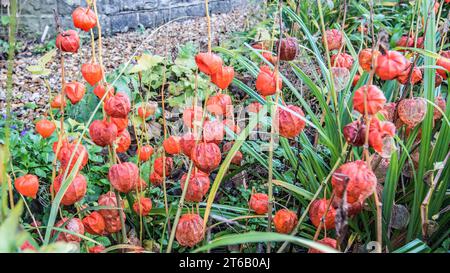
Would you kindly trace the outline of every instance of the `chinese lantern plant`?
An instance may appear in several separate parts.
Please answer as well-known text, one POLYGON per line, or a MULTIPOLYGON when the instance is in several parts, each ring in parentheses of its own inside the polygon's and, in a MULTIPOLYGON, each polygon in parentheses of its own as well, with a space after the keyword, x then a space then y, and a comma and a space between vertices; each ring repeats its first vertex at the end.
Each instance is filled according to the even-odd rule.
MULTIPOLYGON (((409 242, 420 236, 431 246, 443 230, 442 219, 425 219, 438 223, 435 235, 421 234, 421 218, 417 211, 428 190, 434 193, 428 208, 431 216, 443 210, 441 204, 449 178, 449 173, 430 169, 437 162, 443 163, 448 150, 448 110, 446 102, 447 55, 442 51, 437 69, 429 58, 413 50, 383 49, 374 45, 381 33, 379 24, 373 30, 369 22, 350 19, 361 17, 353 5, 348 6, 349 17, 344 22, 329 18, 328 13, 336 11, 324 6, 325 17, 317 6, 324 2, 304 1, 299 14, 283 3, 281 14, 290 22, 282 26, 283 40, 273 37, 264 43, 254 42, 253 49, 266 53, 256 62, 241 48, 203 50, 191 60, 196 67, 174 81, 167 85, 169 108, 197 94, 202 106, 187 105, 177 121, 184 123, 189 131, 147 139, 144 126, 159 121, 145 100, 138 103, 121 91, 110 87, 105 81, 99 56, 81 56, 87 66, 67 82, 64 90, 53 90, 51 106, 54 118, 39 118, 38 139, 50 148, 56 140, 54 180, 41 176, 20 181, 22 173, 13 181, 14 190, 29 198, 41 198, 41 191, 49 190, 47 182, 53 183, 54 195, 47 229, 52 235, 45 236, 44 243, 54 239, 80 243, 81 251, 102 252, 109 246, 94 246, 89 240, 107 236, 113 245, 125 243, 145 245, 145 241, 166 241, 167 235, 161 226, 170 224, 176 241, 174 251, 194 251, 198 247, 205 249, 221 239, 224 233, 241 233, 233 243, 242 245, 244 251, 256 251, 256 247, 267 247, 266 240, 294 232, 296 238, 310 238, 319 244, 318 250, 312 245, 303 246, 301 251, 320 252, 323 244, 342 251, 348 247, 346 238, 352 238, 353 251, 376 238, 378 218, 374 196, 382 198, 382 226, 390 233, 382 239, 383 250, 394 251, 393 242, 409 242), (281 138, 270 157, 267 150, 258 150, 268 141, 236 139, 236 135, 246 135, 259 124, 258 130, 263 130, 272 121, 262 118, 273 103, 279 97, 276 114, 281 138), (98 113, 87 111, 92 118, 81 130, 67 119, 59 123, 75 105, 82 110, 83 101, 95 96, 102 100, 98 113), (411 214, 410 226, 391 232, 390 217, 394 204, 405 206, 411 214), (328 65, 352 71, 344 89, 334 87, 328 65), (249 125, 242 126, 227 110, 250 104, 249 125), (163 196, 171 204, 181 204, 179 220, 161 206, 163 196), (341 205, 346 203, 347 231, 343 240, 339 236, 341 205), (272 216, 271 233, 247 234, 250 230, 265 231, 272 216), (443 80, 441 89, 433 89, 430 77, 443 80), (267 175, 271 172, 274 192, 268 195, 267 175), (407 177, 405 167, 412 158, 411 176, 407 177), (194 135, 194 124, 203 134, 198 141, 194 135), (50 231, 55 225, 74 233, 50 231), (439 183, 433 187, 430 179, 421 179, 430 174, 439 183), (195 92, 191 90, 198 75, 199 87, 195 92), (394 153, 386 147, 393 143, 397 146, 394 153), (350 84, 359 77, 359 84, 355 89, 350 84), (97 204, 109 208, 92 211, 97 204), (438 111, 430 102, 434 102, 443 111, 438 111), (161 194, 166 182, 169 190, 161 194), (233 229, 226 228, 232 220, 233 229), (254 186, 259 192, 249 192, 254 186), (211 215, 224 217, 223 221, 211 215), (186 89, 179 87, 188 82, 186 89)), ((72 17, 77 31, 59 31, 57 46, 68 59, 81 54, 77 32, 89 31, 99 23, 94 6, 75 8, 72 17)), ((430 46, 439 36, 422 30, 416 35, 404 29, 399 46, 423 48, 432 53, 430 46), (414 45, 408 39, 426 37, 414 45)), ((151 86, 147 70, 127 74, 135 80, 142 76, 143 86, 151 86)), ((287 250, 284 242, 271 242, 271 252, 287 250)), ((267 34, 279 26, 268 15, 267 34)), ((389 22, 399 22, 388 14, 383 14, 389 22)), ((166 66, 176 74, 178 64, 166 66)), ((374 5, 376 19, 381 8, 374 5)), ((367 9, 367 2, 356 3, 367 9)), ((166 251, 164 242, 158 251, 166 251)), ((23 173, 38 174, 31 169, 23 173)), ((159 88, 162 83, 157 83, 151 89, 159 88)), ((408 9, 397 15, 413 12, 408 9)), ((448 43, 436 40, 436 45, 448 43)))

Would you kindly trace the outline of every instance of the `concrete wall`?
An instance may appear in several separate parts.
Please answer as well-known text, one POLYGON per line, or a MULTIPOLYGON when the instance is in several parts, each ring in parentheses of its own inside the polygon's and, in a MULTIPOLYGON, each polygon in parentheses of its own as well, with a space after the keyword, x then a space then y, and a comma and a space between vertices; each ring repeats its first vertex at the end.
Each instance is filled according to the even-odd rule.
MULTIPOLYGON (((120 32, 125 32, 136 28, 140 25, 146 28, 158 26, 168 21, 185 16, 204 16, 205 13, 204 0, 97 0, 97 6, 104 34, 109 35, 120 32)), ((77 6, 81 5, 86 6, 85 0, 20 0, 20 32, 40 36, 44 31, 46 25, 48 24, 50 33, 54 33, 54 24, 53 9, 56 9, 61 16, 62 20, 62 24, 64 28, 73 28, 71 17, 71 13, 77 6)), ((224 13, 238 7, 248 1, 244 0, 209 0, 209 6, 212 13, 224 13)))

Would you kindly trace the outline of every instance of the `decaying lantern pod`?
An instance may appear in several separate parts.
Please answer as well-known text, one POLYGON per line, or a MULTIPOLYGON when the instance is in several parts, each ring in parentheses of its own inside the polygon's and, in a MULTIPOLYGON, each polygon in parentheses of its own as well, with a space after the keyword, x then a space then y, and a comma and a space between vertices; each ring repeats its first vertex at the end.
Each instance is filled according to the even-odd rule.
POLYGON ((305 121, 301 117, 305 117, 304 113, 300 107, 292 105, 285 106, 291 111, 280 108, 277 109, 279 132, 280 135, 286 138, 294 138, 298 136, 305 127, 305 121))
MULTIPOLYGON (((117 209, 118 208, 116 196, 114 192, 110 191, 106 193, 99 196, 98 201, 99 206, 110 207, 116 208, 115 209, 100 209, 98 212, 105 218, 103 219, 119 218, 119 209, 117 209)), ((123 204, 121 202, 121 208, 123 208, 123 204)))
MULTIPOLYGON (((87 189, 87 182, 85 177, 81 174, 77 174, 68 187, 63 196, 61 200, 61 204, 68 206, 72 205, 77 202, 81 200, 85 196, 87 189)), ((53 185, 54 189, 54 193, 57 194, 62 186, 63 181, 64 173, 62 173, 56 177, 53 185)))
POLYGON ((338 53, 331 56, 331 66, 334 67, 347 68, 345 69, 351 70, 351 69, 353 65, 353 61, 354 61, 352 56, 346 53, 341 52, 343 53, 338 53))
POLYGON ((180 218, 176 230, 176 239, 178 243, 182 246, 187 247, 192 247, 202 241, 204 237, 204 230, 203 219, 197 214, 183 214, 180 218))
POLYGON ((234 78, 234 68, 229 66, 221 66, 219 70, 215 73, 211 75, 211 82, 215 84, 218 87, 223 90, 228 88, 228 87, 232 82, 234 78))
POLYGON ((138 114, 141 118, 145 120, 149 117, 155 114, 155 113, 157 109, 157 104, 154 102, 148 102, 144 103, 138 107, 138 114))
POLYGON ((135 201, 132 207, 133 207, 133 209, 136 213, 137 214, 141 216, 147 216, 150 212, 152 208, 152 202, 150 198, 138 197, 135 201))
POLYGON ((118 135, 115 142, 116 144, 116 152, 119 153, 125 153, 129 148, 131 144, 131 137, 127 129, 121 131, 118 135))
POLYGON ((217 119, 213 121, 205 121, 203 125, 203 140, 209 143, 209 142, 213 142, 214 143, 219 144, 223 141, 225 132, 223 123, 217 119))
POLYGON ((361 51, 358 56, 358 60, 359 64, 364 71, 369 72, 371 71, 372 63, 372 58, 375 64, 375 68, 376 68, 378 56, 382 54, 377 50, 373 50, 369 48, 368 48, 361 50, 361 51))
POLYGON ((297 224, 298 220, 297 215, 293 211, 286 209, 282 209, 278 211, 277 211, 273 219, 275 228, 278 233, 286 234, 291 233, 297 224))
MULTIPOLYGON (((394 137, 396 130, 395 125, 389 121, 379 121, 376 117, 372 117, 368 138, 368 142, 369 146, 379 153, 386 152, 389 151, 384 151, 385 145, 385 139, 388 137, 394 137)), ((364 145, 366 137, 366 125, 362 123, 359 119, 349 124, 344 127, 343 132, 345 138, 347 142, 353 146, 360 146, 364 145)))
POLYGON ((193 149, 191 153, 191 158, 198 169, 206 173, 210 173, 220 165, 221 159, 221 153, 220 149, 217 144, 213 143, 201 142, 196 144, 193 149))
MULTIPOLYGON (((208 174, 202 172, 195 169, 191 174, 187 188, 187 191, 185 197, 186 200, 192 202, 201 202, 208 191, 210 186, 210 180, 208 174)), ((188 174, 184 173, 180 181, 182 191, 184 189, 188 174)))
POLYGON ((96 84, 102 79, 103 75, 102 69, 101 65, 95 62, 88 62, 90 63, 86 63, 81 66, 81 72, 84 79, 92 86, 96 84))
POLYGON ((74 82, 70 82, 65 85, 65 89, 64 91, 67 97, 68 97, 72 104, 75 104, 82 100, 82 99, 84 96, 86 90, 85 85, 79 82, 75 81, 74 82))
MULTIPOLYGON (((410 81, 409 81, 411 85, 414 85, 418 83, 422 80, 422 73, 420 69, 416 66, 414 66, 413 71, 411 75, 410 81)), ((406 85, 408 82, 409 76, 411 69, 412 64, 410 64, 408 68, 397 77, 397 79, 402 85, 406 85)))
POLYGON ((443 77, 436 72, 435 77, 435 88, 439 87, 442 83, 443 79, 443 77))
POLYGON ((378 112, 384 117, 384 119, 387 121, 393 122, 395 117, 395 113, 397 106, 398 105, 394 102, 389 102, 391 103, 386 103, 383 107, 383 109, 378 112))
POLYGON ((104 234, 105 228, 105 221, 103 217, 99 212, 95 211, 93 211, 93 212, 82 219, 82 222, 87 233, 88 233, 92 235, 98 235, 100 236, 104 234))
POLYGON ((80 162, 81 162, 78 169, 76 171, 80 170, 86 166, 88 161, 88 153, 86 148, 81 144, 71 143, 67 143, 61 147, 59 152, 57 156, 61 163, 61 167, 64 169, 68 168, 69 174, 75 166, 77 162, 80 157, 82 158, 80 162), (70 166, 69 164, 70 161, 70 166))
POLYGON ((343 134, 347 142, 353 146, 357 146, 358 147, 364 145, 365 139, 365 135, 366 129, 365 131, 366 126, 359 120, 356 120, 352 122, 343 127, 343 134))
POLYGON ((406 229, 409 223, 410 219, 410 213, 407 207, 403 205, 397 204, 393 204, 392 209, 390 222, 390 228, 398 230, 402 230, 406 229))
POLYGON ((417 170, 419 166, 420 158, 420 149, 414 149, 414 150, 411 154, 410 152, 410 156, 412 163, 412 165, 409 161, 407 164, 405 164, 402 170, 402 175, 403 175, 408 178, 413 178, 415 174, 414 174, 417 170))
POLYGON ((354 203, 356 202, 363 203, 365 199, 374 193, 377 182, 376 177, 372 170, 368 167, 366 162, 361 160, 356 160, 358 161, 349 162, 342 165, 333 173, 332 178, 332 186, 337 198, 342 198, 344 191, 345 185, 345 181, 348 177, 348 182, 346 190, 347 194, 347 203, 354 203))
POLYGON ((26 175, 16 178, 14 182, 14 187, 18 192, 24 196, 29 197, 35 199, 39 188, 39 181, 37 176, 29 174, 26 174, 26 175))
POLYGON ((402 100, 398 103, 397 112, 398 110, 398 115, 401 121, 409 127, 413 128, 423 121, 425 117, 427 109, 427 101, 422 98, 417 97, 417 98, 406 99, 402 100))
POLYGON ((129 192, 135 188, 139 181, 139 170, 137 166, 133 163, 129 162, 125 162, 123 163, 115 164, 110 167, 108 174, 108 178, 111 184, 114 188, 120 192, 125 193, 129 192))
MULTIPOLYGON (((337 242, 336 240, 332 238, 327 237, 317 241, 319 243, 328 246, 332 248, 337 249, 337 242)), ((310 248, 308 252, 309 253, 322 253, 322 252, 316 249, 312 248, 310 248)))
POLYGON ((314 200, 311 205, 309 211, 309 217, 312 223, 315 227, 319 227, 320 224, 322 220, 323 217, 324 219, 323 227, 327 229, 334 229, 335 227, 335 223, 336 211, 334 207, 330 204, 330 200, 324 199, 317 199, 319 200, 314 200))
POLYGON ((353 108, 360 113, 364 115, 365 113, 365 96, 366 98, 367 110, 367 114, 372 115, 376 114, 377 112, 381 110, 386 102, 386 99, 383 93, 377 86, 373 85, 364 85, 355 91, 353 99, 353 108))
POLYGON ((161 185, 163 182, 163 177, 159 175, 159 174, 154 171, 154 172, 151 173, 149 177, 149 181, 153 184, 151 185, 157 186, 161 185))
POLYGON ((181 152, 180 139, 178 136, 169 136, 168 138, 163 141, 163 146, 166 153, 171 155, 175 155, 180 153, 181 152))
POLYGON ((193 134, 188 132, 189 133, 186 133, 181 137, 179 142, 182 153, 189 157, 191 156, 191 154, 192 150, 195 145, 196 142, 195 137, 193 134))
POLYGON ((261 215, 266 214, 268 211, 268 205, 269 199, 267 194, 261 193, 256 193, 252 194, 249 201, 249 205, 250 209, 254 210, 256 214, 261 215))
POLYGON ((198 67, 200 71, 208 75, 211 75, 216 73, 221 69, 223 62, 219 55, 215 55, 217 54, 206 52, 208 53, 199 53, 195 56, 195 60, 198 67))
POLYGON ((206 104, 206 108, 211 114, 219 116, 228 116, 233 113, 233 109, 232 100, 230 96, 226 94, 220 93, 216 94, 216 95, 209 97, 206 104))
POLYGON ((51 136, 55 130, 56 128, 56 127, 55 123, 46 119, 42 119, 36 123, 36 129, 37 133, 43 137, 43 138, 47 138, 51 136))
POLYGON ((131 109, 131 104, 129 99, 127 95, 119 92, 114 96, 110 97, 106 102, 104 108, 106 113, 110 116, 114 118, 126 118, 131 109))
POLYGON ((112 145, 117 137, 118 133, 118 131, 117 127, 114 123, 106 121, 107 120, 94 120, 89 127, 89 134, 93 142, 97 145, 103 147, 107 146, 112 145))
POLYGON ((326 35, 323 36, 323 41, 325 45, 325 42, 328 46, 328 50, 337 50, 343 45, 344 39, 344 38, 341 31, 336 29, 326 30, 326 35))
POLYGON ((282 80, 278 73, 275 73, 275 72, 271 70, 269 66, 264 65, 260 67, 260 71, 256 80, 256 88, 260 95, 263 96, 268 96, 273 95, 276 93, 277 89, 277 84, 280 91, 282 88, 282 80))
POLYGON ((62 31, 64 32, 58 34, 56 38, 55 44, 57 48, 64 52, 75 53, 78 51, 80 44, 80 40, 78 34, 75 30, 69 30, 65 31, 62 31))
POLYGON ((443 115, 442 112, 446 113, 446 100, 440 95, 435 98, 435 102, 434 103, 438 106, 434 108, 433 116, 434 120, 438 120, 442 118, 443 115))
POLYGON ((97 18, 94 12, 88 7, 86 8, 82 7, 78 7, 73 11, 72 16, 73 23, 75 27, 81 29, 86 32, 92 29, 97 23, 97 18))
POLYGON ((171 173, 173 168, 173 159, 170 157, 165 157, 165 166, 163 166, 163 157, 159 157, 155 159, 154 164, 154 171, 159 175, 162 177, 164 172, 166 177, 170 176, 171 173))
POLYGON ((279 58, 283 61, 291 61, 295 59, 298 53, 298 42, 296 38, 292 37, 287 37, 289 38, 284 38, 280 40, 282 41, 277 41, 277 52, 280 52, 279 58))
POLYGON ((406 58, 399 52, 391 50, 379 55, 377 59, 377 63, 376 67, 375 72, 380 79, 385 80, 393 80, 404 72, 408 67, 408 62, 406 58))
POLYGON ((105 95, 106 92, 108 92, 108 94, 106 96, 104 101, 108 100, 111 96, 114 96, 115 92, 115 90, 113 86, 107 83, 103 84, 99 84, 93 89, 93 93, 100 99, 102 99, 105 95))
POLYGON ((153 147, 150 145, 144 145, 140 147, 137 152, 139 160, 142 162, 145 162, 149 160, 152 155, 154 151, 153 147))
MULTIPOLYGON (((347 88, 350 78, 350 73, 349 69, 342 67, 331 67, 331 72, 333 76, 333 84, 334 82, 336 92, 340 92, 346 88, 347 88)), ((355 77, 353 78, 356 78, 356 74, 355 77)))
POLYGON ((371 161, 372 169, 374 173, 377 178, 378 183, 384 183, 386 179, 387 172, 390 164, 390 159, 388 158, 384 158, 377 154, 376 153, 371 161))
MULTIPOLYGON (((121 231, 122 227, 122 225, 120 220, 120 216, 118 216, 114 218, 105 218, 105 229, 106 233, 112 234, 121 231)), ((124 219, 125 221, 126 217, 126 214, 123 212, 121 212, 124 219)))
MULTIPOLYGON (((84 234, 84 227, 82 221, 78 218, 74 217, 70 219, 66 217, 58 221, 55 225, 55 227, 62 228, 77 234, 82 235, 84 234)), ((60 232, 56 240, 59 241, 78 243, 82 241, 82 238, 76 235, 65 232, 60 232)), ((56 235, 57 231, 55 229, 51 234, 56 235)))
MULTIPOLYGON (((231 163, 236 165, 240 166, 243 158, 243 153, 238 150, 233 157, 231 161, 231 163)), ((230 151, 234 143, 232 142, 228 142, 223 145, 223 153, 226 154, 230 151)))

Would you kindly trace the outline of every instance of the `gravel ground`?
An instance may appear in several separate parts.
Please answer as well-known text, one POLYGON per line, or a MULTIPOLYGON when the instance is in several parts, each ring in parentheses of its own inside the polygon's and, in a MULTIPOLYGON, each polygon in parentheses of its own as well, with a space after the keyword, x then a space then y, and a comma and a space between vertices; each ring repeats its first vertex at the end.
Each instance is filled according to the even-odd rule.
MULTIPOLYGON (((120 34, 103 38, 103 62, 107 72, 114 70, 127 61, 138 48, 142 44, 136 55, 139 55, 145 50, 164 56, 166 52, 174 57, 177 46, 189 42, 199 45, 201 49, 206 49, 207 41, 207 27, 205 18, 200 17, 187 20, 168 23, 152 36, 148 37, 154 30, 150 29, 120 34)), ((30 65, 35 65, 41 54, 33 54, 33 45, 24 52, 19 53, 16 57, 15 62, 12 109, 17 118, 27 122, 31 122, 48 109, 48 92, 43 81, 40 77, 32 75, 26 68, 30 65)), ((229 37, 231 33, 245 29, 257 22, 257 9, 243 7, 226 14, 211 15, 213 44, 218 44, 229 37)), ((80 69, 81 64, 89 60, 91 50, 90 43, 85 43, 76 55, 66 55, 66 81, 82 80, 80 69)), ((60 91, 59 62, 56 58, 46 66, 51 70, 48 80, 53 93, 60 91)), ((6 62, 0 62, 0 114, 5 114, 6 62)), ((89 36, 82 39, 88 41, 89 36)))

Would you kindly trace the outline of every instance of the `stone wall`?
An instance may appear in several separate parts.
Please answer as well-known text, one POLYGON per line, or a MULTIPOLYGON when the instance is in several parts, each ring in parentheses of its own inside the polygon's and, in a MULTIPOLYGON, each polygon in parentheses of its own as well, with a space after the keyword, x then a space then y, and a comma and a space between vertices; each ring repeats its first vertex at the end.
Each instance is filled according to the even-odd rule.
MULTIPOLYGON (((140 26, 146 28, 159 26, 164 23, 177 18, 189 16, 204 16, 205 12, 205 7, 204 0, 97 0, 97 5, 103 34, 109 35, 120 32, 125 32, 140 26)), ((73 28, 71 17, 72 10, 80 5, 86 5, 85 0, 22 0, 20 7, 20 31, 24 34, 41 35, 48 24, 50 33, 54 33, 54 24, 53 9, 56 9, 61 16, 62 20, 62 24, 64 28, 73 28)), ((224 13, 238 7, 246 2, 246 0, 209 0, 209 6, 211 13, 224 13)))

